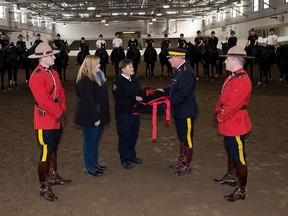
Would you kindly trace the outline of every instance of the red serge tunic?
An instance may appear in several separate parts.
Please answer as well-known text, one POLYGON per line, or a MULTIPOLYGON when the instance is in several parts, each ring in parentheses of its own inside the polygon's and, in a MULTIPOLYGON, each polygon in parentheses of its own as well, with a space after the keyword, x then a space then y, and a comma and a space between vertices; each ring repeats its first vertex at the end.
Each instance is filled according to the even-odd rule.
POLYGON ((251 80, 243 69, 239 69, 231 76, 227 77, 223 85, 221 93, 215 107, 214 112, 218 113, 216 117, 218 122, 218 129, 219 133, 225 136, 238 136, 246 134, 251 130, 252 126, 248 113, 247 108, 249 101, 252 89, 251 80))
MULTIPOLYGON (((33 95, 35 100, 40 108, 45 111, 45 115, 41 115, 38 108, 35 103, 34 110, 34 129, 44 129, 48 130, 53 129, 60 129, 60 123, 57 123, 56 120, 58 118, 62 115, 63 110, 66 110, 65 97, 65 93, 63 88, 61 85, 57 70, 52 69, 50 70, 39 64, 37 68, 33 72, 30 78, 29 82, 29 86, 33 95)), ((64 122, 61 122, 63 127, 64 122)))

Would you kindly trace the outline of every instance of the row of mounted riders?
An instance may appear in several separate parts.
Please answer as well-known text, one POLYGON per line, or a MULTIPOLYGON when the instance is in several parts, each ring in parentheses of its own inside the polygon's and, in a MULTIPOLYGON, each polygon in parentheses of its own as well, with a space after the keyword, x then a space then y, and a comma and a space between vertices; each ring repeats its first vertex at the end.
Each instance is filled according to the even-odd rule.
MULTIPOLYGON (((28 56, 34 53, 36 48, 38 44, 35 43, 30 49, 26 49, 21 46, 15 46, 14 43, 9 43, 11 44, 5 46, 4 48, 0 49, 0 60, 1 82, 1 89, 6 90, 4 86, 4 76, 7 69, 8 75, 8 89, 10 89, 13 83, 18 88, 18 82, 17 78, 18 70, 21 68, 25 70, 26 82, 28 82, 30 77, 31 72, 37 67, 38 63, 38 59, 29 59, 28 56)), ((59 53, 55 55, 56 59, 55 60, 55 67, 59 74, 60 79, 66 82, 66 69, 68 65, 69 56, 68 55, 69 51, 67 42, 63 42, 61 46, 59 53)))
MULTIPOLYGON (((270 67, 276 63, 280 71, 280 79, 285 79, 285 84, 288 84, 288 45, 282 45, 276 49, 273 47, 256 45, 258 46, 249 46, 245 48, 248 56, 254 56, 256 59, 246 61, 245 67, 251 66, 249 71, 251 80, 253 81, 253 65, 258 64, 260 73, 259 80, 260 83, 266 84, 271 76, 270 67)), ((28 56, 35 52, 36 45, 34 45, 28 50, 21 47, 10 44, 0 50, 0 60, 1 82, 2 91, 4 88, 4 76, 6 69, 8 72, 8 88, 11 87, 11 82, 12 80, 17 88, 17 72, 19 68, 25 69, 26 80, 29 80, 30 74, 38 64, 37 60, 28 58, 28 56)), ((195 70, 198 79, 199 75, 199 63, 202 64, 204 71, 204 75, 209 79, 214 80, 214 69, 217 76, 223 76, 223 64, 226 59, 218 55, 225 55, 229 49, 227 43, 222 43, 222 49, 218 49, 207 45, 200 49, 196 47, 191 43, 187 43, 186 59, 195 70)), ((118 65, 121 60, 127 58, 133 60, 134 73, 137 75, 138 65, 140 63, 141 55, 140 50, 136 47, 130 47, 127 52, 126 56, 123 47, 113 48, 110 58, 112 64, 115 68, 115 75, 118 75, 118 65)), ((66 70, 69 63, 69 50, 67 42, 61 44, 60 52, 56 56, 55 67, 59 74, 60 79, 66 82, 66 70)), ((144 61, 146 65, 145 76, 147 78, 153 78, 154 74, 155 63, 157 60, 157 52, 154 47, 147 47, 144 52, 144 61)), ((159 56, 159 61, 161 65, 161 77, 163 78, 165 64, 167 69, 167 75, 169 79, 172 75, 172 68, 170 63, 167 58, 168 52, 167 48, 162 47, 159 56)), ((95 55, 99 55, 100 59, 101 68, 106 75, 106 66, 109 62, 109 56, 104 46, 101 48, 96 50, 95 55)), ((90 55, 89 48, 78 52, 77 60, 81 65, 86 56, 90 55)))
MULTIPOLYGON (((245 69, 249 69, 250 78, 253 82, 253 65, 257 64, 260 72, 259 77, 259 83, 267 84, 269 79, 271 78, 271 74, 270 67, 275 64, 279 67, 280 73, 280 79, 285 79, 285 84, 288 84, 288 45, 281 45, 276 49, 271 46, 264 46, 259 45, 255 46, 249 46, 245 48, 247 55, 255 57, 256 58, 247 60, 245 65, 245 69)), ((231 47, 228 46, 227 43, 222 43, 222 49, 218 49, 205 44, 201 49, 188 42, 187 46, 186 59, 194 69, 198 79, 199 75, 199 63, 202 64, 204 71, 204 75, 210 80, 214 80, 214 69, 216 76, 223 76, 223 66, 225 58, 218 56, 221 55, 225 55, 231 47)), ((140 62, 141 54, 137 47, 130 47, 127 51, 126 56, 123 47, 113 48, 110 56, 111 62, 115 67, 115 74, 118 75, 118 63, 125 57, 133 60, 133 64, 135 73, 137 76, 138 65, 140 62)), ((157 61, 157 51, 152 47, 147 47, 144 52, 144 61, 146 65, 145 78, 152 78, 154 75, 155 62, 157 61)), ((161 66, 161 78, 163 78, 165 64, 167 68, 167 76, 172 77, 172 68, 170 63, 167 58, 168 52, 167 48, 162 47, 159 55, 159 59, 161 66)), ((101 59, 100 63, 103 71, 106 75, 106 68, 109 58, 108 54, 104 47, 102 47, 96 51, 95 55, 99 55, 101 59)), ((79 52, 78 55, 82 55, 80 64, 84 60, 85 56, 90 54, 88 49, 84 52, 79 52)))

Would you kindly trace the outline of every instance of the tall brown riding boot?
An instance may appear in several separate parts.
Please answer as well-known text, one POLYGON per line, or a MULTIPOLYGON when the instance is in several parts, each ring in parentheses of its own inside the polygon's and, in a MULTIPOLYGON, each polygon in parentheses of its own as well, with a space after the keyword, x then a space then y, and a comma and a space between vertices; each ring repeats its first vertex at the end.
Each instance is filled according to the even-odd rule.
POLYGON ((71 180, 64 180, 58 175, 57 170, 57 154, 58 153, 54 152, 51 154, 50 161, 49 176, 48 181, 51 186, 56 185, 62 185, 66 184, 71 183, 71 180))
POLYGON ((230 186, 235 187, 237 184, 238 179, 236 175, 235 163, 234 162, 231 155, 229 154, 228 155, 227 167, 228 171, 222 178, 218 179, 214 179, 214 182, 219 183, 217 184, 223 185, 228 184, 230 186))
POLYGON ((237 168, 237 176, 239 180, 236 189, 229 195, 223 197, 228 201, 232 202, 236 201, 240 199, 244 200, 246 196, 246 192, 247 174, 247 166, 245 165, 238 165, 237 168))
POLYGON ((49 161, 45 161, 47 162, 39 162, 38 167, 38 171, 40 183, 41 184, 40 191, 40 196, 44 197, 46 200, 53 201, 57 200, 58 198, 59 197, 55 196, 52 190, 48 181, 49 163, 49 161))
POLYGON ((191 165, 190 165, 192 160, 193 150, 193 148, 185 147, 185 151, 184 162, 179 170, 176 172, 175 173, 176 176, 182 176, 182 175, 191 173, 192 169, 191 170, 191 165))
POLYGON ((183 142, 180 142, 179 149, 179 154, 178 161, 168 166, 171 168, 174 169, 180 169, 182 166, 184 162, 185 147, 183 142))

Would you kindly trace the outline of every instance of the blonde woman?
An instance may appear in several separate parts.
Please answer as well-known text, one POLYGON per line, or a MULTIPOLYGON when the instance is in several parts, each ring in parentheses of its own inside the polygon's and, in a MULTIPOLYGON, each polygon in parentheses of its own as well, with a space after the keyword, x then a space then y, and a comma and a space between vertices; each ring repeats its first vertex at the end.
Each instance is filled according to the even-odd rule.
POLYGON ((104 74, 100 69, 100 57, 93 55, 88 55, 85 59, 79 70, 77 77, 76 84, 76 93, 78 97, 78 100, 75 113, 74 123, 81 126, 83 136, 84 140, 83 150, 85 166, 85 174, 92 176, 102 176, 107 167, 99 165, 98 160, 98 147, 99 141, 105 125, 110 122, 109 103, 108 92, 108 88, 104 74))

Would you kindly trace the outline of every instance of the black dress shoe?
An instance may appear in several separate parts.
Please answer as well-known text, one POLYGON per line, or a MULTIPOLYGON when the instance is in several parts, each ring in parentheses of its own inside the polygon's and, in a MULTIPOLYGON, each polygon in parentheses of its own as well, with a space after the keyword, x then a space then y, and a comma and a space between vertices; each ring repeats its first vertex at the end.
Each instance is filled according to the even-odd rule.
POLYGON ((105 166, 99 165, 99 164, 95 166, 95 169, 99 171, 103 172, 107 170, 107 167, 105 166))
POLYGON ((122 166, 126 169, 131 169, 132 167, 130 163, 131 162, 125 161, 127 162, 121 162, 122 166))
POLYGON ((103 172, 95 169, 95 171, 91 171, 85 170, 85 174, 92 176, 98 176, 96 177, 101 176, 103 175, 103 172))
POLYGON ((142 160, 138 158, 135 158, 128 161, 132 162, 130 163, 141 164, 142 162, 142 160))

